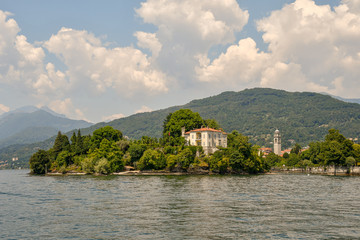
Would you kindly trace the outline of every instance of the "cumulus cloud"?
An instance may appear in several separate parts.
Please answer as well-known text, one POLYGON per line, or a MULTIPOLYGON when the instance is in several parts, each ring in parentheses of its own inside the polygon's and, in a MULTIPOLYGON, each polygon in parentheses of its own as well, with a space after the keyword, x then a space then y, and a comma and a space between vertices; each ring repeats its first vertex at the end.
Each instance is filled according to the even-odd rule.
POLYGON ((218 83, 236 86, 242 83, 248 83, 257 79, 260 77, 261 71, 268 63, 269 59, 270 59, 269 54, 259 51, 256 47, 256 43, 250 38, 239 40, 238 45, 234 45, 229 47, 226 52, 222 54, 210 64, 210 60, 200 60, 201 66, 197 68, 197 73, 199 81, 207 82, 218 83))
MULTIPOLYGON (((310 87, 313 86, 322 86, 322 89, 327 89, 335 94, 345 96, 356 96, 360 89, 358 83, 358 78, 360 75, 360 45, 358 44, 360 40, 360 15, 355 6, 359 7, 359 0, 347 0, 332 10, 329 5, 316 5, 314 1, 310 0, 298 0, 293 3, 286 6, 280 10, 272 12, 269 17, 258 21, 258 30, 264 32, 263 37, 264 41, 269 44, 269 49, 273 60, 300 65, 302 73, 306 78, 308 82, 309 90, 317 90, 310 87)), ((293 78, 282 78, 281 82, 293 81, 293 78)))
POLYGON ((143 18, 144 22, 156 25, 158 29, 156 36, 162 47, 158 57, 157 62, 167 73, 179 80, 183 80, 189 83, 189 79, 193 79, 194 71, 194 66, 198 65, 198 55, 207 55, 210 48, 217 45, 223 45, 231 43, 235 40, 235 33, 241 30, 247 22, 249 15, 247 11, 241 10, 236 0, 219 1, 215 0, 200 1, 186 0, 182 1, 166 0, 149 0, 142 3, 140 8, 136 10, 137 14, 143 18))
POLYGON ((159 41, 154 33, 148 33, 139 31, 134 34, 137 38, 138 41, 137 45, 142 48, 148 49, 151 51, 152 55, 152 57, 156 58, 159 54, 160 51, 162 47, 161 43, 159 41))
POLYGON ((25 81, 24 83, 28 85, 42 73, 42 61, 45 55, 42 49, 35 47, 29 43, 27 41, 26 37, 22 35, 18 35, 20 29, 15 20, 8 17, 12 14, 0 10, 0 81, 8 83, 12 83, 20 81, 25 81))
POLYGON ((328 5, 318 5, 312 0, 297 0, 281 9, 272 12, 269 17, 257 21, 257 29, 263 33, 263 41, 268 44, 268 52, 259 52, 254 41, 250 39, 240 40, 238 45, 230 46, 227 51, 212 61, 203 57, 199 58, 200 67, 197 68, 197 76, 200 81, 215 83, 221 81, 223 85, 232 86, 236 83, 244 87, 250 80, 257 85, 292 90, 320 91, 347 97, 357 97, 360 89, 358 82, 360 73, 360 23, 359 0, 344 0, 339 6, 332 8, 328 5))
POLYGON ((49 105, 48 105, 50 109, 58 113, 63 114, 66 116, 70 116, 75 119, 82 120, 90 121, 86 119, 85 115, 83 113, 80 109, 75 108, 70 98, 67 98, 63 100, 55 100, 49 103, 49 105))
POLYGON ((55 54, 63 61, 67 67, 67 76, 72 87, 77 87, 80 85, 86 85, 96 92, 103 93, 110 88, 116 89, 120 93, 130 96, 140 90, 146 93, 151 94, 162 92, 166 92, 168 89, 166 85, 166 76, 160 71, 155 69, 145 54, 139 50, 132 47, 118 48, 106 48, 99 39, 92 34, 85 31, 80 31, 68 28, 62 28, 59 32, 43 44, 50 52, 55 54))
POLYGON ((123 118, 125 117, 125 115, 121 113, 117 113, 119 114, 115 114, 108 116, 106 116, 102 118, 102 121, 107 122, 109 122, 116 119, 123 118))
MULTIPOLYGON (((109 48, 98 38, 86 31, 79 31, 67 28, 63 28, 48 40, 36 45, 29 43, 25 35, 19 35, 20 29, 15 20, 10 18, 11 14, 0 10, 0 82, 6 84, 15 86, 26 94, 34 96, 39 105, 59 101, 66 105, 67 101, 58 99, 64 99, 81 89, 87 95, 102 94, 109 90, 114 89, 123 96, 130 97, 139 92, 146 95, 168 92, 167 76, 153 65, 152 59, 139 50, 132 47, 118 48, 109 48), (65 64, 65 72, 59 71, 53 63, 45 61, 46 55, 43 48, 56 55, 65 64)), ((154 58, 162 48, 154 34, 138 32, 139 46, 150 49, 154 58)), ((72 111, 73 117, 77 118, 83 113, 72 111)), ((64 107, 60 112, 66 112, 64 107)))
POLYGON ((9 17, 11 14, 0 10, 0 82, 15 86, 20 90, 27 94, 32 95, 45 102, 49 99, 48 96, 55 97, 62 91, 57 89, 62 88, 67 85, 64 84, 65 76, 61 71, 55 71, 54 65, 50 63, 44 64, 45 53, 42 47, 37 47, 27 41, 26 36, 19 34, 20 29, 15 20, 9 17))
POLYGON ((146 106, 142 106, 139 110, 135 111, 135 113, 141 113, 154 111, 152 109, 146 106))
POLYGON ((10 110, 10 108, 2 104, 0 104, 0 115, 6 112, 9 112, 10 110))

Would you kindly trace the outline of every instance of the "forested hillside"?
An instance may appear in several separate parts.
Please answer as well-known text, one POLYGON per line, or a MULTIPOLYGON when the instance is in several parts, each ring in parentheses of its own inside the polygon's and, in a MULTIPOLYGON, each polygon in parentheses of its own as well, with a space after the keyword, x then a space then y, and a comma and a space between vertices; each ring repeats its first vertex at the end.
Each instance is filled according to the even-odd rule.
MULTIPOLYGON (((195 100, 185 105, 152 112, 133 115, 129 117, 115 120, 107 124, 120 130, 129 137, 137 139, 144 135, 155 137, 161 137, 162 123, 168 113, 173 112, 181 108, 187 108, 199 113, 203 118, 210 119, 216 119, 225 131, 230 132, 233 130, 237 130, 243 134, 250 137, 252 142, 262 146, 268 146, 272 140, 272 135, 276 128, 280 130, 283 137, 283 145, 290 145, 289 139, 301 144, 305 145, 312 141, 318 141, 324 138, 330 128, 334 128, 338 129, 347 137, 356 137, 360 135, 360 104, 348 103, 335 99, 330 96, 314 93, 305 92, 301 93, 297 92, 293 93, 280 90, 257 88, 255 89, 249 89, 239 92, 225 92, 219 95, 199 100, 195 100)), ((104 125, 100 124, 92 127, 94 129, 104 125)))
MULTIPOLYGON (((199 113, 203 119, 216 119, 226 133, 236 130, 245 135, 250 137, 250 141, 260 146, 271 146, 272 137, 276 127, 281 131, 283 143, 283 148, 290 147, 295 142, 303 146, 308 144, 313 141, 319 141, 323 139, 331 128, 338 129, 345 137, 354 138, 360 136, 360 105, 355 103, 347 103, 336 99, 330 96, 315 93, 303 92, 304 93, 297 92, 293 93, 280 90, 257 88, 236 92, 225 92, 219 95, 198 100, 194 100, 187 104, 147 113, 136 114, 125 118, 118 119, 108 123, 100 123, 81 130, 82 135, 86 135, 91 133, 96 129, 100 128, 107 125, 119 130, 125 135, 133 139, 139 139, 144 135, 158 138, 162 136, 162 129, 164 120, 168 114, 182 108, 187 108, 199 113)), ((9 150, 3 148, 0 152, 0 161, 9 150)), ((51 146, 51 141, 42 145, 51 146)), ((17 147, 20 149, 26 147, 26 145, 17 147)), ((66 134, 70 137, 73 132, 66 134)), ((34 152, 29 152, 29 156, 34 152)))

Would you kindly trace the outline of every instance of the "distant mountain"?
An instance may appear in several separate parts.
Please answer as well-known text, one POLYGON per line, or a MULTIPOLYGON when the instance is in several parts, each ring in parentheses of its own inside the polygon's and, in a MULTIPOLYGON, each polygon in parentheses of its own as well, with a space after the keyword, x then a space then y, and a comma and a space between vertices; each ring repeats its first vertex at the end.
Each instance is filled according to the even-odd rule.
POLYGON ((19 113, 31 113, 36 111, 40 109, 34 106, 24 106, 8 112, 6 112, 0 115, 0 119, 12 114, 19 113))
MULTIPOLYGON (((288 92, 280 90, 261 88, 255 88, 237 92, 225 92, 218 95, 198 100, 194 100, 187 104, 156 111, 138 114, 104 123, 99 123, 81 130, 83 135, 90 134, 95 130, 106 125, 111 126, 122 131, 124 135, 134 139, 138 139, 145 135, 153 137, 161 137, 163 121, 168 114, 182 108, 187 108, 199 113, 205 119, 213 118, 217 120, 226 132, 237 130, 243 134, 249 136, 252 143, 262 146, 271 146, 274 131, 278 128, 281 132, 283 148, 290 147, 294 141, 304 146, 310 142, 322 140, 330 128, 336 128, 347 137, 360 137, 360 105, 337 100, 330 96, 316 93, 304 92, 288 92)), ((15 154, 19 151, 25 153, 24 148, 29 146, 17 146, 17 150, 13 146, 11 150, 15 154)), ((38 145, 32 145, 33 150, 38 146, 51 146, 51 139, 38 145)), ((11 151, 3 148, 0 152, 0 160, 11 151)), ((68 137, 73 133, 69 132, 68 137)))
POLYGON ((20 144, 37 142, 42 141, 56 135, 58 131, 66 132, 75 129, 90 127, 92 124, 82 120, 73 120, 65 118, 61 115, 54 112, 47 108, 39 109, 32 107, 25 107, 8 113, 0 117, 0 148, 2 148, 14 144, 20 144))
POLYGON ((353 99, 344 98, 336 96, 331 96, 339 100, 350 103, 355 103, 360 104, 360 99, 351 98, 353 99))
POLYGON ((0 119, 9 115, 16 113, 31 113, 35 112, 39 110, 43 110, 55 116, 62 117, 62 118, 66 118, 66 116, 62 114, 57 113, 52 110, 46 106, 43 106, 39 108, 38 107, 29 105, 30 106, 24 106, 8 112, 4 113, 1 116, 0 114, 0 119))

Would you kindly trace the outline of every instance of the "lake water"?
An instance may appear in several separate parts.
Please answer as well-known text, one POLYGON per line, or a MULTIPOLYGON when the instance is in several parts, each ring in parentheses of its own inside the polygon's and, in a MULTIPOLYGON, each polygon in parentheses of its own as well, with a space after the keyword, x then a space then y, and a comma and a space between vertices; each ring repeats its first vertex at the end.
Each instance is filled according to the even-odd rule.
POLYGON ((329 239, 333 238, 350 239, 360 239, 360 177, 345 177, 292 174, 246 176, 113 176, 105 177, 83 176, 29 176, 27 170, 2 170, 0 174, 0 238, 5 239, 329 239))

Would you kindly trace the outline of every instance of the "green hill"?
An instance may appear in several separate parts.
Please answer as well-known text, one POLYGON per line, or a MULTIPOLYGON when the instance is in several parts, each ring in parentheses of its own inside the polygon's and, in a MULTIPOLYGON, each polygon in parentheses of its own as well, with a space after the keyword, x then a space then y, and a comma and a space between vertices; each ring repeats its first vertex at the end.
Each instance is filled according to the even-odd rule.
MULTIPOLYGON (((354 138, 360 136, 360 105, 355 103, 347 103, 331 97, 331 96, 307 92, 295 92, 295 93, 279 90, 260 88, 255 88, 237 92, 225 92, 219 95, 198 100, 194 100, 187 104, 182 106, 177 106, 152 112, 136 114, 125 118, 118 119, 108 123, 98 123, 88 128, 82 129, 82 135, 91 134, 94 130, 107 125, 111 126, 122 131, 124 135, 134 139, 138 139, 145 135, 153 137, 161 137, 163 121, 168 114, 182 108, 187 108, 200 113, 201 117, 206 119, 211 118, 216 119, 227 133, 235 129, 243 134, 249 136, 252 142, 261 146, 271 146, 272 137, 276 127, 281 131, 283 143, 283 148, 290 147, 293 141, 305 146, 310 142, 322 140, 330 128, 334 128, 339 129, 344 136, 354 138)), ((5 149, 0 150, 0 161, 2 160, 5 153, 9 151, 5 149)), ((44 142, 43 145, 48 146, 50 142, 44 142)), ((22 146, 18 146, 19 150, 27 145, 22 146)), ((68 133, 69 137, 72 132, 68 133)))
MULTIPOLYGON (((188 108, 195 112, 199 112, 204 119, 212 118, 218 121, 225 131, 230 132, 233 130, 237 130, 245 135, 250 136, 252 142, 262 146, 268 146, 272 140, 272 135, 276 128, 280 130, 283 137, 283 144, 286 146, 290 145, 289 140, 293 140, 303 145, 305 145, 312 141, 322 140, 330 128, 335 128, 340 130, 346 137, 356 137, 360 135, 360 105, 355 103, 348 103, 335 99, 330 96, 315 93, 305 92, 295 92, 295 93, 279 90, 260 88, 249 89, 239 92, 225 92, 219 95, 198 100, 194 100, 185 105, 152 112, 133 115, 125 118, 115 120, 107 124, 121 130, 126 135, 132 138, 139 138, 144 135, 156 137, 161 137, 162 127, 163 121, 168 113, 173 112, 181 108, 188 108)), ((93 129, 98 128, 104 124, 98 124, 91 127, 93 129)))

